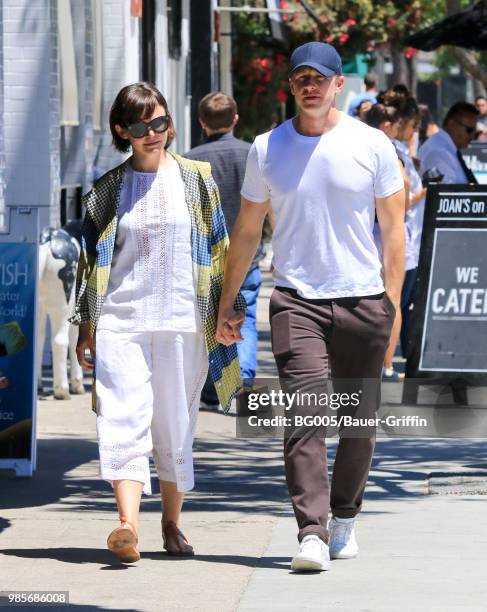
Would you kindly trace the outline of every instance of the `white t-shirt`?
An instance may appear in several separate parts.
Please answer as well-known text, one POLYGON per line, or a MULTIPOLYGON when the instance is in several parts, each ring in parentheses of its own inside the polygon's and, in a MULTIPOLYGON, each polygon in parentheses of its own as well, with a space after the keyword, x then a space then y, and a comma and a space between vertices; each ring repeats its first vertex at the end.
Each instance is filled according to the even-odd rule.
POLYGON ((174 331, 197 332, 200 326, 193 276, 193 268, 191 254, 191 220, 185 197, 184 186, 177 162, 155 173, 137 172, 127 167, 122 188, 118 213, 119 219, 107 293, 97 328, 123 332, 152 331, 174 331))
POLYGON ((273 247, 274 281, 276 285, 296 289, 301 296, 309 299, 355 297, 378 294, 384 290, 381 274, 381 265, 373 236, 376 197, 386 197, 400 191, 404 185, 394 147, 385 134, 342 113, 339 122, 333 129, 321 136, 311 137, 300 134, 294 129, 292 119, 256 138, 249 153, 245 177, 241 192, 242 196, 255 203, 262 203, 270 199, 276 220, 272 243, 273 247))

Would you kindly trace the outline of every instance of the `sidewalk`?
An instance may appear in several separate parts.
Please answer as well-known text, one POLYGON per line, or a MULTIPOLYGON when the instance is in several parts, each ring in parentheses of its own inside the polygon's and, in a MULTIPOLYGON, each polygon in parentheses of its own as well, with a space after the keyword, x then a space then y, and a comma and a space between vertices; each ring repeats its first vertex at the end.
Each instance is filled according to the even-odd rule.
MULTIPOLYGON (((194 610, 205 612, 257 612, 310 610, 365 611, 484 611, 487 598, 485 554, 487 548, 486 497, 481 495, 424 495, 424 483, 431 472, 487 469, 487 441, 436 439, 379 439, 362 514, 356 526, 361 555, 355 560, 333 562, 331 572, 294 576, 289 570, 290 559, 297 549, 295 522, 287 498, 281 458, 281 443, 277 440, 236 440, 234 417, 201 412, 195 446, 196 487, 185 503, 182 526, 197 551, 194 559, 173 559, 163 554, 160 530, 160 507, 156 496, 143 498, 140 531, 141 561, 133 566, 118 566, 105 547, 106 536, 116 523, 116 511, 110 486, 98 480, 95 422, 88 395, 66 402, 40 401, 38 419, 38 470, 30 481, 0 476, 1 497, 0 540, 0 590, 69 590, 72 610, 128 610, 140 612, 194 610)), ((265 286, 259 305, 261 337, 259 356, 260 375, 275 374, 265 307, 271 288, 265 286)), ((329 443, 331 458, 335 442, 329 443)))

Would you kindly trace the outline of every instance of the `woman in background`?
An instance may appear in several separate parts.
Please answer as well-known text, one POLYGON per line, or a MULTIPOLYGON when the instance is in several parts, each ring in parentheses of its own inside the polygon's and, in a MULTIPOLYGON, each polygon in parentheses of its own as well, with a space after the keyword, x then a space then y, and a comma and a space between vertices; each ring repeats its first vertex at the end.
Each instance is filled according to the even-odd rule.
MULTIPOLYGON (((396 138, 399 125, 399 114, 396 108, 379 103, 371 107, 366 116, 366 123, 370 126, 381 130, 392 140, 396 138)), ((396 315, 391 332, 390 342, 384 357, 384 362, 382 375, 384 380, 398 381, 403 376, 395 370, 393 366, 393 359, 399 338, 402 322, 402 317, 401 310, 397 309, 396 315)), ((409 179, 406 173, 403 163, 401 161, 401 168, 405 185, 405 192, 406 196, 404 206, 404 214, 409 207, 409 179)), ((382 247, 379 224, 376 219, 374 226, 374 240, 382 259, 382 247)))

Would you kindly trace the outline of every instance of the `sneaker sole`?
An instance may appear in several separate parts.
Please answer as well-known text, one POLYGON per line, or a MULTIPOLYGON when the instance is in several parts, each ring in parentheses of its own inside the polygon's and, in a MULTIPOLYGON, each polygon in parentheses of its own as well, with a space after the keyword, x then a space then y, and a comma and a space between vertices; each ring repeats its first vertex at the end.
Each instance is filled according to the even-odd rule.
POLYGON ((340 559, 349 559, 356 558, 358 554, 359 553, 347 554, 343 554, 337 553, 339 554, 333 554, 335 555, 330 554, 330 558, 335 560, 340 559))
POLYGON ((308 558, 298 558, 293 560, 291 564, 291 571, 327 571, 329 568, 329 564, 324 564, 321 562, 308 558))

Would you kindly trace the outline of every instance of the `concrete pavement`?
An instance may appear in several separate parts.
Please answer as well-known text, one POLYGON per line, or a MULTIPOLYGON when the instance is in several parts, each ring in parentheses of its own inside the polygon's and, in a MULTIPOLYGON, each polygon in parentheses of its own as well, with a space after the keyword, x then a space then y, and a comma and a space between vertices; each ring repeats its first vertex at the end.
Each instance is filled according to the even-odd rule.
MULTIPOLYGON (((409 438, 379 439, 364 506, 357 528, 360 556, 354 560, 333 562, 329 573, 293 576, 288 569, 291 556, 297 551, 296 531, 283 477, 280 441, 271 439, 243 440, 235 439, 235 418, 213 413, 201 412, 195 444, 196 489, 187 495, 182 526, 198 553, 194 559, 172 559, 162 553, 159 503, 156 496, 143 499, 140 529, 141 562, 129 567, 114 562, 105 547, 106 536, 116 523, 116 511, 110 486, 98 480, 95 422, 87 396, 66 402, 40 401, 38 419, 38 470, 32 479, 20 480, 0 475, 0 590, 69 590, 72 609, 87 610, 179 611, 226 612, 318 610, 361 611, 485 610, 487 591, 485 580, 485 552, 487 548, 486 497, 478 495, 425 496, 425 482, 431 472, 487 470, 487 441, 409 438)), ((271 288, 266 284, 259 305, 260 344, 259 374, 272 376, 275 371, 269 344, 266 304, 271 288)), ((388 395, 394 397, 400 387, 388 387, 388 395)), ((335 442, 329 444, 332 459, 335 442)))

